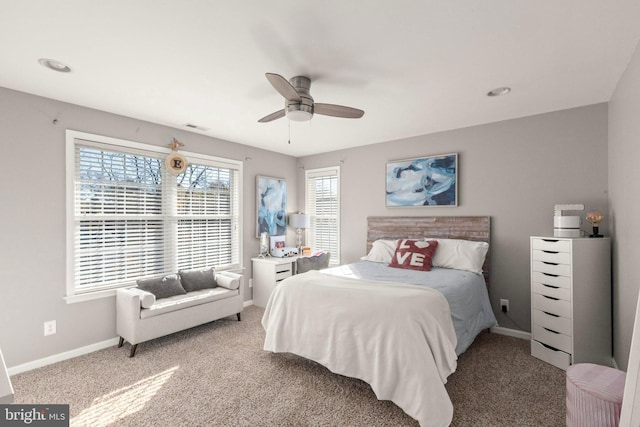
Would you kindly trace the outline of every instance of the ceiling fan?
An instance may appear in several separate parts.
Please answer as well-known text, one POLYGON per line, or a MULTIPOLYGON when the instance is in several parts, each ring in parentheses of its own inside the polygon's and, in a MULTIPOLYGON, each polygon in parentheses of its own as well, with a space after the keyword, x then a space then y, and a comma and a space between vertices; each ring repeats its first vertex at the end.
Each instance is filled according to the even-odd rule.
POLYGON ((324 115, 343 118, 361 118, 365 111, 355 108, 332 104, 320 103, 315 103, 309 92, 311 82, 310 78, 303 76, 297 76, 293 77, 288 81, 280 75, 272 73, 265 73, 267 79, 271 84, 285 99, 285 108, 270 114, 260 119, 259 123, 269 122, 287 116, 290 120, 297 121, 306 121, 311 119, 314 113, 324 115))

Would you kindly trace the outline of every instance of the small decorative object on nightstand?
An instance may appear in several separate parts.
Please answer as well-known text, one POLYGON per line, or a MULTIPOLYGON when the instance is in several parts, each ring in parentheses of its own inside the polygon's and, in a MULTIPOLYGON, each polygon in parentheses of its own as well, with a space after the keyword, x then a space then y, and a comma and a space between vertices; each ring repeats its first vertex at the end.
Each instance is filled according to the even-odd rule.
POLYGON ((260 236, 260 252, 259 257, 262 258, 270 256, 269 251, 269 236, 267 232, 262 232, 260 236))
POLYGON ((586 216, 586 220, 592 224, 593 228, 593 234, 589 235, 589 237, 594 238, 600 238, 604 236, 599 233, 599 224, 605 216, 599 211, 595 210, 587 213, 586 216))

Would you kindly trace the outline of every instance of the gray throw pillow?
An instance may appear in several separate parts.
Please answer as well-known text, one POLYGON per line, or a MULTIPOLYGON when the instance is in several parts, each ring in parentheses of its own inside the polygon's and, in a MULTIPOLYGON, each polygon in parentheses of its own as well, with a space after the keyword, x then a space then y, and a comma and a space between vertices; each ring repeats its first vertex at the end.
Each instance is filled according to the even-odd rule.
POLYGON ((179 273, 181 282, 184 289, 188 292, 204 289, 208 289, 217 287, 217 285, 214 274, 214 268, 187 270, 180 270, 179 273))
POLYGON ((180 282, 178 275, 172 274, 163 277, 147 279, 143 279, 136 281, 139 288, 155 295, 156 299, 165 298, 177 295, 181 295, 186 293, 180 282))

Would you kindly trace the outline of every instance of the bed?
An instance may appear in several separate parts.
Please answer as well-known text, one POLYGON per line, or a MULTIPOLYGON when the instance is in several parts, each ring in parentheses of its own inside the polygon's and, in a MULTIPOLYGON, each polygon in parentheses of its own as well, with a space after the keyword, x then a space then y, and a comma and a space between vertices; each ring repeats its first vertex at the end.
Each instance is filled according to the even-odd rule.
MULTIPOLYGON (((367 381, 379 400, 391 400, 423 426, 446 426, 452 421, 453 407, 444 386, 449 375, 455 371, 458 355, 468 348, 480 331, 496 324, 488 297, 490 255, 486 249, 490 236, 490 219, 485 217, 368 217, 366 256, 360 262, 321 271, 315 271, 293 276, 282 281, 271 295, 261 322, 266 332, 264 350, 292 353, 322 364, 335 373, 367 381), (474 247, 485 247, 486 257, 466 271, 446 267, 452 258, 433 259, 433 267, 429 272, 389 267, 385 257, 389 247, 396 245, 398 240, 430 248, 432 254, 438 255, 438 245, 443 254, 450 254, 451 243, 474 247)), ((467 267, 454 259, 452 266, 467 267)))

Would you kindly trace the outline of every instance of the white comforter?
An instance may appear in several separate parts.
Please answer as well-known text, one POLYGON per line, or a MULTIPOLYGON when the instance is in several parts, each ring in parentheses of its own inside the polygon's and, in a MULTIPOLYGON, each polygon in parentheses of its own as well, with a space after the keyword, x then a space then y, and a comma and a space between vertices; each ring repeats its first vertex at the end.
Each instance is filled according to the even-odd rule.
POLYGON ((273 352, 289 352, 320 363, 336 373, 360 379, 370 384, 378 399, 392 401, 423 426, 448 426, 452 419, 453 407, 444 386, 448 376, 456 370, 456 337, 446 299, 438 291, 418 286, 333 276, 317 271, 312 271, 285 279, 276 287, 269 300, 262 321, 266 334, 264 349, 273 352))

